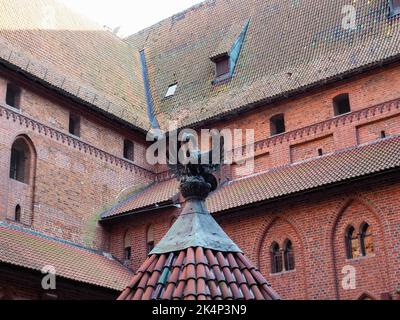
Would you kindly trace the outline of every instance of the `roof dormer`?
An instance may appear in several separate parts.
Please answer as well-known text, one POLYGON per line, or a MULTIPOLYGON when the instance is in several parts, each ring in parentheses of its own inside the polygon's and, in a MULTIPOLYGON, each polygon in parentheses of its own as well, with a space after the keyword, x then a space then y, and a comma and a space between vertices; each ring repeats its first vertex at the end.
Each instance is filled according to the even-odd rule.
POLYGON ((250 21, 249 19, 245 24, 236 24, 230 27, 219 44, 216 49, 210 57, 210 59, 215 65, 215 78, 212 84, 217 84, 233 77, 235 70, 240 54, 250 21))

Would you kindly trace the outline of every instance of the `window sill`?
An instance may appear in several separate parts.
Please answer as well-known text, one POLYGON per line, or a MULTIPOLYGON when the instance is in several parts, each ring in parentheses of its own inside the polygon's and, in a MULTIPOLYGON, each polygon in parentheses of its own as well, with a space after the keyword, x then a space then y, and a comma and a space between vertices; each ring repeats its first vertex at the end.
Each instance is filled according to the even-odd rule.
POLYGON ((270 138, 273 138, 285 135, 287 132, 285 132, 281 133, 272 135, 270 135, 270 138))
POLYGON ((376 254, 372 254, 372 255, 363 256, 351 259, 346 259, 346 262, 356 262, 366 260, 370 258, 372 258, 376 257, 376 254))
POLYGON ((14 107, 9 105, 4 102, 3 105, 4 106, 9 109, 13 111, 14 112, 22 114, 21 108, 14 107))
POLYGON ((27 186, 30 184, 22 181, 20 181, 18 180, 13 178, 9 178, 10 180, 17 183, 22 185, 27 186))
POLYGON ((297 272, 296 271, 296 269, 293 270, 280 272, 278 273, 270 273, 271 278, 272 277, 276 277, 283 276, 293 273, 297 272))
POLYGON ((342 114, 336 115, 333 116, 333 119, 343 117, 341 116, 345 116, 348 115, 352 113, 352 111, 347 112, 342 114))
POLYGON ((136 164, 134 160, 131 160, 123 157, 122 159, 132 164, 136 164))

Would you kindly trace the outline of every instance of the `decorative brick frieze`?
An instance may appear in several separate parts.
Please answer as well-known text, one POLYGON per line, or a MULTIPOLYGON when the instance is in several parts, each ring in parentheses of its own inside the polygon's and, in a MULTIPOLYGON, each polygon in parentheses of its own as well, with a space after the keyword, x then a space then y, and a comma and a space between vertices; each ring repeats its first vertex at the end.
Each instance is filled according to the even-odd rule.
POLYGON ((381 104, 366 108, 324 121, 302 128, 291 131, 284 134, 259 141, 255 143, 255 151, 258 151, 276 144, 293 141, 298 139, 302 139, 307 136, 315 136, 326 133, 329 133, 340 126, 344 126, 348 124, 358 125, 358 122, 363 122, 361 121, 367 119, 370 121, 375 120, 371 118, 378 117, 385 113, 390 113, 391 111, 400 109, 400 98, 395 100, 389 101, 381 104))
POLYGON ((50 127, 39 122, 18 112, 13 110, 2 103, 0 103, 0 116, 19 125, 55 140, 68 146, 100 159, 110 163, 146 178, 154 179, 156 178, 156 174, 131 162, 118 157, 93 146, 77 138, 50 127))

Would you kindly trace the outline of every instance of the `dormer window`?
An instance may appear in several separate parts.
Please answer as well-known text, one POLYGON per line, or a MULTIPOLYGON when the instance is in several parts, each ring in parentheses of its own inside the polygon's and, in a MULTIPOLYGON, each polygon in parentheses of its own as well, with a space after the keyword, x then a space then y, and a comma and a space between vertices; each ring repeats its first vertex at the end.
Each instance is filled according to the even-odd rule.
POLYGON ((215 81, 216 83, 227 79, 230 77, 230 58, 228 54, 223 54, 223 55, 213 58, 212 60, 215 64, 215 81))
POLYGON ((390 12, 390 16, 395 16, 400 14, 400 0, 389 0, 390 12))
POLYGON ((224 56, 215 61, 216 67, 216 77, 218 78, 226 75, 229 74, 230 69, 229 62, 229 56, 227 55, 225 56, 224 56))
POLYGON ((166 98, 173 96, 174 96, 178 85, 177 83, 174 84, 169 86, 166 94, 165 97, 166 98))

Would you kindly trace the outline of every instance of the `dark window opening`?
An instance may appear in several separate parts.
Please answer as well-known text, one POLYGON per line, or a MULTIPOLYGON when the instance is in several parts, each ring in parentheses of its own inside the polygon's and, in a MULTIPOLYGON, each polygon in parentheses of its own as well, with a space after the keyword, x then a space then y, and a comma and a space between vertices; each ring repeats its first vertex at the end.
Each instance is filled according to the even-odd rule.
POLYGON ((400 0, 389 0, 390 12, 390 16, 400 15, 400 0))
POLYGON ((321 149, 318 149, 318 156, 323 156, 323 149, 319 148, 321 149))
POLYGON ((130 263, 131 257, 131 251, 132 253, 131 244, 132 240, 131 235, 129 231, 128 230, 125 234, 124 239, 124 249, 123 253, 124 263, 126 266, 130 263))
POLYGON ((361 256, 361 254, 359 242, 358 235, 354 227, 350 226, 347 230, 346 235, 346 240, 347 258, 350 259, 355 259, 361 256))
POLYGON ((220 77, 229 73, 230 72, 230 68, 229 57, 227 56, 224 57, 216 61, 216 76, 219 77, 220 77))
POLYGON ((130 261, 131 259, 131 247, 126 247, 124 250, 124 260, 126 261, 130 261))
POLYGON ((228 79, 230 76, 230 59, 229 55, 224 55, 214 59, 213 61, 215 64, 215 79, 214 83, 217 83, 224 80, 228 79))
POLYGON ((351 112, 351 107, 350 103, 349 94, 345 93, 347 94, 342 94, 337 96, 333 99, 334 113, 335 116, 337 116, 349 113, 351 112))
POLYGON ((69 133, 77 137, 80 137, 80 117, 76 115, 72 114, 70 114, 69 119, 69 133))
POLYGON ((10 179, 16 180, 20 182, 27 183, 29 182, 29 167, 30 153, 29 148, 26 143, 22 139, 18 139, 13 145, 11 151, 10 175, 10 179))
POLYGON ((128 160, 133 161, 134 159, 134 145, 132 141, 128 140, 124 140, 124 144, 123 157, 128 160))
POLYGON ((285 271, 290 271, 295 269, 295 263, 293 246, 291 241, 289 240, 288 240, 285 245, 284 251, 284 255, 285 271))
POLYGON ((14 108, 19 109, 20 109, 20 105, 21 89, 15 85, 13 84, 9 84, 7 85, 6 98, 6 104, 14 108))
POLYGON ((147 251, 148 254, 153 250, 155 246, 154 235, 154 229, 152 225, 151 225, 148 227, 146 239, 147 251))
POLYGON ((147 243, 147 252, 148 254, 154 249, 155 245, 154 246, 154 241, 151 241, 147 243))
POLYGON ((20 222, 21 220, 21 206, 19 205, 17 205, 15 209, 15 220, 16 222, 20 222))
POLYGON ((270 126, 271 136, 272 136, 284 133, 286 132, 284 115, 282 114, 280 114, 275 116, 270 119, 270 126))
POLYGON ((283 271, 283 267, 282 256, 280 248, 278 244, 277 243, 273 243, 270 250, 271 266, 271 273, 274 274, 279 273, 283 271))
POLYGON ((369 256, 373 254, 374 253, 373 234, 372 228, 369 224, 365 223, 361 226, 360 238, 361 248, 361 252, 363 256, 369 256))
POLYGON ((387 131, 381 131, 380 137, 382 138, 380 139, 383 139, 387 137, 386 132, 387 131))

